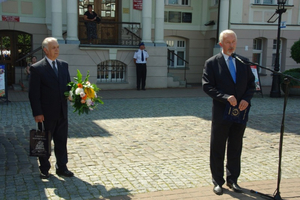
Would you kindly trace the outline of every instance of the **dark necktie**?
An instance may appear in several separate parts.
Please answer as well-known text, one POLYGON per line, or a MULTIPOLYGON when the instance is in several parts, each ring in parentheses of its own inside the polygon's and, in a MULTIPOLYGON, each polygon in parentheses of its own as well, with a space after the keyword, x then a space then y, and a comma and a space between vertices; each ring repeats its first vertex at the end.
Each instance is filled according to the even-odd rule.
POLYGON ((58 71, 55 65, 55 61, 52 61, 52 66, 55 73, 58 78, 58 71))
POLYGON ((231 56, 230 55, 228 59, 229 61, 229 69, 234 82, 236 83, 236 72, 234 64, 231 56))
POLYGON ((144 58, 143 51, 141 51, 141 60, 144 61, 144 58))

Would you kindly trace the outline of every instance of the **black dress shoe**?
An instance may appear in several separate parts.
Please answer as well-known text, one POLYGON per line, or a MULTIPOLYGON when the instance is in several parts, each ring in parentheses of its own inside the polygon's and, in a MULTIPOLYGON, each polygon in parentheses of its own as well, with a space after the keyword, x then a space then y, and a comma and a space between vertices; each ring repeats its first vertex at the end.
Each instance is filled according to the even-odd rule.
POLYGON ((58 176, 73 177, 74 175, 74 173, 73 173, 67 169, 66 170, 62 170, 56 169, 56 173, 58 176))
POLYGON ((234 191, 238 193, 242 193, 243 191, 241 187, 236 183, 232 182, 227 182, 227 186, 234 191))
POLYGON ((49 173, 47 172, 40 172, 40 178, 43 179, 48 179, 49 177, 49 173))
POLYGON ((141 89, 145 91, 147 89, 143 88, 141 89))
POLYGON ((215 185, 213 189, 213 192, 218 195, 222 195, 223 193, 223 188, 221 186, 217 185, 215 185))

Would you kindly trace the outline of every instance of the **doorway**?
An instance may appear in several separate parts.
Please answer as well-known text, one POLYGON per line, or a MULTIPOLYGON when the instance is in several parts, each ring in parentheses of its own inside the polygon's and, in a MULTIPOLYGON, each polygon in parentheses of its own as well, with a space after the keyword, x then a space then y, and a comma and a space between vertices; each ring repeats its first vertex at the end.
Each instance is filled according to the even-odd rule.
POLYGON ((118 24, 119 18, 119 0, 103 0, 99 1, 91 0, 78 0, 78 6, 79 10, 78 15, 78 33, 81 44, 86 44, 90 41, 87 40, 86 29, 83 18, 84 14, 87 10, 87 5, 91 4, 95 13, 96 13, 98 17, 101 17, 101 23, 97 25, 97 35, 98 39, 96 41, 97 44, 109 44, 114 45, 118 44, 119 30, 119 22, 118 24))
POLYGON ((18 77, 23 75, 22 72, 24 72, 24 68, 26 67, 26 60, 22 60, 16 64, 15 61, 32 51, 32 36, 33 35, 18 31, 6 30, 1 30, 0 33, 0 63, 6 65, 7 81, 7 85, 10 86, 19 82, 18 77))

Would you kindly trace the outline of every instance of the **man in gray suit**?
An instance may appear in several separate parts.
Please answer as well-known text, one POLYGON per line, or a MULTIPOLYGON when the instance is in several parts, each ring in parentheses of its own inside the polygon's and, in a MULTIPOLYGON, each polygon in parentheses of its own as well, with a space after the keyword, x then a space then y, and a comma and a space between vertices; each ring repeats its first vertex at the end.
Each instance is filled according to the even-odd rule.
POLYGON ((236 48, 237 38, 236 34, 231 30, 226 30, 220 33, 219 44, 222 48, 222 52, 208 59, 205 63, 202 80, 203 90, 213 99, 212 116, 210 151, 210 165, 214 186, 213 191, 218 195, 223 195, 223 190, 222 186, 225 182, 224 177, 224 163, 226 143, 227 143, 227 151, 226 178, 227 186, 237 192, 242 192, 242 190, 237 183, 238 178, 240 174, 241 156, 244 131, 246 127, 246 123, 240 123, 224 119, 224 114, 226 107, 230 106, 238 108, 238 112, 242 112, 250 108, 250 101, 253 96, 255 87, 254 82, 254 76, 249 66, 242 63, 230 56, 234 53, 236 48))
MULTIPOLYGON (((42 43, 42 47, 46 55, 43 59, 36 63, 30 68, 31 76, 29 82, 29 98, 35 122, 43 122, 46 130, 51 132, 54 143, 54 151, 56 158, 56 174, 62 176, 71 177, 75 174, 68 170, 66 165, 68 161, 67 152, 68 121, 67 99, 63 93, 71 89, 66 84, 70 82, 70 77, 68 69, 68 63, 64 61, 57 59, 59 55, 59 45, 56 38, 48 37, 42 43)), ((49 160, 50 155, 46 157, 39 157, 40 167, 40 178, 49 178, 49 171, 51 167, 49 160)))

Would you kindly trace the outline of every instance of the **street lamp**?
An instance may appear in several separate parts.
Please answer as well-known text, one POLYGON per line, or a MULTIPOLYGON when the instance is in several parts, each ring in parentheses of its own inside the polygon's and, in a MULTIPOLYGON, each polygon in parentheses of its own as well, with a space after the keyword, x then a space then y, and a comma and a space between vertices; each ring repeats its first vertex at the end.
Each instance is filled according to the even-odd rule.
MULTIPOLYGON (((279 58, 280 40, 281 21, 281 18, 282 14, 286 12, 286 10, 284 7, 286 3, 287 0, 277 0, 278 7, 276 10, 275 14, 278 14, 278 28, 277 37, 276 54, 274 70, 276 72, 280 71, 279 70, 279 58)), ((277 73, 273 73, 272 86, 271 88, 270 97, 279 97, 281 96, 280 87, 280 75, 277 73)))

